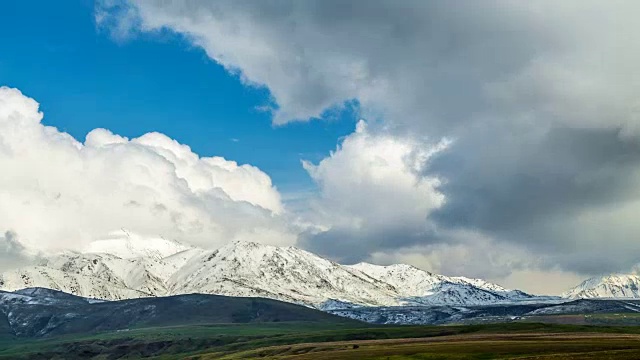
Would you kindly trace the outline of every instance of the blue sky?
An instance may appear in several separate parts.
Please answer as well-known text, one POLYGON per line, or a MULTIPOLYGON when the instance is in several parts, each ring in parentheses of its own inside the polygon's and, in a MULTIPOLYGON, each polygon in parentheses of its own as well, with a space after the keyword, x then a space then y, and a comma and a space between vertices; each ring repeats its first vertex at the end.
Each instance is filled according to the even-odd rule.
POLYGON ((135 137, 150 131, 157 131, 188 145, 201 156, 222 156, 228 159, 257 166, 268 174, 283 193, 310 190, 312 183, 300 164, 301 158, 317 162, 335 148, 339 138, 353 132, 356 116, 351 110, 332 115, 329 121, 313 121, 309 123, 292 123, 278 127, 271 126, 271 114, 259 111, 259 107, 272 104, 268 90, 244 86, 239 79, 208 58, 201 49, 193 47, 177 35, 142 35, 120 42, 114 41, 107 32, 97 30, 94 19, 94 3, 87 0, 76 0, 57 2, 42 0, 4 2, 0 15, 0 83, 17 88, 40 103, 45 116, 44 123, 58 128, 82 140, 88 131, 101 126, 123 136, 135 137))

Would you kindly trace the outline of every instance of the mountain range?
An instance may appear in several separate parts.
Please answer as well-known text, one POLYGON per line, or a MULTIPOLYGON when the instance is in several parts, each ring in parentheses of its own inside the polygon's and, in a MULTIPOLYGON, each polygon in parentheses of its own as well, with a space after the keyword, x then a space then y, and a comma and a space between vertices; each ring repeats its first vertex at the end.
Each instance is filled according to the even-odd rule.
MULTIPOLYGON (((479 279, 439 275, 404 264, 382 266, 365 263, 342 265, 294 247, 277 247, 248 242, 234 242, 214 251, 190 246, 162 238, 146 238, 121 230, 107 238, 93 242, 80 252, 64 252, 41 259, 37 264, 0 273, 0 290, 14 291, 26 288, 47 288, 90 299, 105 300, 119 300, 198 293, 240 297, 260 297, 278 300, 336 313, 361 308, 472 306, 558 302, 562 298, 534 296, 518 290, 513 290, 479 279)), ((633 275, 609 275, 590 279, 565 293, 562 297, 568 299, 591 298, 640 298, 640 277, 633 275)))
POLYGON ((116 300, 198 293, 245 297, 261 297, 284 301, 324 310, 365 306, 480 305, 529 301, 536 297, 517 290, 512 290, 478 279, 438 275, 407 265, 380 266, 364 263, 353 265, 342 265, 294 247, 277 247, 248 242, 234 242, 216 250, 208 250, 187 246, 174 241, 160 238, 140 238, 123 231, 109 238, 92 243, 82 252, 66 252, 42 259, 38 264, 8 271, 0 274, 0 290, 10 291, 35 287, 54 289, 87 298, 107 300, 116 300))

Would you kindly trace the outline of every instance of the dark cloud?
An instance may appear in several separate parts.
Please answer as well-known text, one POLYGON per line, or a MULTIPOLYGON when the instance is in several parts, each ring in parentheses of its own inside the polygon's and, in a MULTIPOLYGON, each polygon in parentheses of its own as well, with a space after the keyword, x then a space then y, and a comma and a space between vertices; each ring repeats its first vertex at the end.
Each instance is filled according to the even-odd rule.
MULTIPOLYGON (((429 170, 446 178, 447 182, 441 189, 447 196, 447 204, 434 215, 442 224, 450 226, 467 226, 497 232, 526 227, 549 218, 574 215, 586 208, 597 206, 606 206, 635 199, 640 193, 638 172, 640 164, 640 142, 622 140, 616 132, 561 128, 556 128, 534 141, 511 142, 503 137, 513 135, 496 133, 479 138, 469 139, 471 144, 466 144, 464 138, 448 152, 435 159, 429 170)), ((518 135, 515 140, 525 137, 518 135)))
MULTIPOLYGON (((555 260, 550 266, 559 264, 568 269, 584 272, 595 273, 609 269, 624 270, 640 260, 631 250, 640 248, 634 244, 634 239, 620 236, 626 226, 629 230, 638 228, 632 220, 623 224, 598 216, 603 221, 585 224, 578 221, 586 212, 611 211, 629 206, 631 210, 640 208, 634 205, 640 198, 640 142, 621 139, 616 131, 605 131, 563 128, 555 128, 534 141, 522 141, 515 144, 504 138, 510 135, 495 133, 491 136, 477 137, 465 144, 464 138, 448 152, 435 159, 430 169, 449 180, 440 188, 447 197, 447 204, 432 214, 432 218, 442 227, 478 229, 504 241, 519 243, 555 260), (611 244, 612 239, 616 246, 607 246, 592 254, 595 244, 611 244), (608 234, 594 232, 594 228, 608 230, 608 234), (592 238, 595 233, 601 234, 602 239, 592 238), (563 256, 555 256, 560 251, 563 256)), ((527 136, 517 136, 521 140, 527 136)))
POLYGON ((368 260, 372 252, 379 251, 386 252, 392 252, 400 248, 437 243, 446 241, 434 232, 425 228, 421 229, 403 227, 401 223, 396 226, 372 231, 356 231, 350 228, 333 228, 327 231, 301 234, 298 245, 312 252, 326 256, 345 264, 351 264, 368 260))

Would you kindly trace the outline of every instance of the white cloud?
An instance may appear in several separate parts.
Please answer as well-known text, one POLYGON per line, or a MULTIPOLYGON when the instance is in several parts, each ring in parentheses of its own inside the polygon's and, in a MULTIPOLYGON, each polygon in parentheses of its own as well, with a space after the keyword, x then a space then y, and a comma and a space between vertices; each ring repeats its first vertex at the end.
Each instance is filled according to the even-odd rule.
POLYGON ((286 224, 280 195, 268 176, 256 167, 238 164, 220 157, 200 157, 187 146, 158 133, 150 133, 130 140, 103 129, 91 130, 83 144, 57 129, 40 124, 43 114, 38 111, 38 103, 14 89, 2 87, 0 91, 0 210, 0 231, 11 231, 17 234, 22 244, 42 250, 78 249, 90 241, 122 227, 143 235, 169 237, 204 246, 215 247, 233 240, 250 240, 289 245, 295 241, 296 235, 286 224))
POLYGON ((366 122, 361 120, 356 127, 356 131, 344 139, 337 149, 316 165, 303 160, 303 166, 320 187, 321 197, 317 210, 329 218, 331 226, 346 227, 359 229, 383 226, 396 226, 400 224, 416 227, 423 226, 430 212, 444 203, 444 195, 437 190, 441 182, 436 178, 421 175, 426 169, 429 158, 439 151, 444 150, 448 145, 448 141, 432 146, 409 137, 404 138, 372 133, 368 130, 366 122))
POLYGON ((318 185, 320 194, 312 203, 311 212, 312 222, 321 228, 321 232, 306 240, 307 245, 322 252, 327 252, 322 248, 338 244, 314 244, 330 241, 329 236, 346 247, 350 245, 373 251, 391 241, 394 246, 401 246, 403 242, 414 241, 429 230, 428 219, 430 213, 444 204, 445 196, 439 192, 440 180, 423 174, 427 169, 431 157, 447 148, 449 140, 434 145, 409 136, 403 137, 372 133, 364 121, 359 121, 355 132, 345 138, 335 151, 315 165, 305 161, 303 166, 318 185), (393 235, 394 239, 381 239, 380 235, 386 238, 393 235))

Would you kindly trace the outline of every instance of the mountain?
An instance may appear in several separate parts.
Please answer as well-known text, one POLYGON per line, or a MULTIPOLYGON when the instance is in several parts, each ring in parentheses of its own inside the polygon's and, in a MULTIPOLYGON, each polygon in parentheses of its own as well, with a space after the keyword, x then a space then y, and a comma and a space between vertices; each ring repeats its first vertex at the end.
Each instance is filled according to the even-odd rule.
POLYGON ((236 242, 214 251, 206 251, 191 259, 175 274, 169 280, 171 293, 181 293, 200 292, 222 294, 233 296, 260 296, 317 307, 321 307, 328 300, 333 299, 348 303, 370 306, 396 303, 394 288, 387 284, 370 278, 360 272, 338 264, 297 248, 287 247, 282 248, 245 242, 236 242))
POLYGON ((112 234, 111 238, 96 241, 88 245, 82 253, 68 252, 57 254, 41 260, 37 265, 20 268, 0 274, 0 289, 11 291, 31 287, 39 287, 53 289, 90 298, 110 300, 118 300, 154 296, 168 295, 166 284, 168 278, 184 265, 190 254, 194 255, 202 250, 189 247, 174 241, 157 238, 143 238, 123 230, 112 234))
POLYGON ((640 311, 640 300, 590 299, 571 300, 556 298, 549 298, 544 301, 537 301, 476 306, 453 306, 445 305, 423 306, 381 307, 363 307, 348 309, 329 310, 330 313, 349 318, 376 324, 412 324, 416 325, 501 323, 515 321, 540 322, 594 325, 629 325, 638 326, 640 322, 637 315, 640 311), (593 314, 613 314, 605 317, 591 316, 593 314), (563 315, 581 315, 567 317, 563 315))
POLYGON ((472 279, 464 277, 449 277, 428 272, 409 265, 401 264, 386 266, 379 266, 366 263, 360 263, 348 267, 360 271, 377 280, 392 285, 400 297, 409 305, 419 304, 426 305, 479 305, 530 299, 534 297, 520 291, 508 290, 496 284, 489 283, 480 279, 472 279))
POLYGON ((9 271, 0 275, 0 289, 10 291, 32 287, 41 287, 58 290, 88 298, 115 300, 197 293, 244 297, 264 297, 326 310, 367 306, 480 305, 529 301, 533 296, 481 280, 461 277, 449 277, 424 271, 408 265, 379 266, 365 263, 345 266, 293 247, 276 247, 247 242, 234 242, 214 251, 190 247, 162 238, 141 240, 123 231, 118 236, 100 241, 81 253, 62 253, 43 260, 39 264, 9 271))
POLYGON ((577 286, 571 289, 561 296, 574 299, 581 298, 640 298, 640 276, 629 274, 612 274, 591 278, 586 280, 577 286))
POLYGON ((263 298, 241 298, 196 294, 154 298, 99 302, 47 289, 32 288, 17 292, 0 292, 0 331, 5 331, 4 336, 35 337, 121 330, 137 327, 158 327, 179 325, 249 323, 290 322, 327 322, 339 324, 356 323, 354 321, 305 307, 263 298))
POLYGON ((38 265, 21 268, 3 273, 0 277, 0 289, 9 290, 15 290, 27 287, 41 287, 63 291, 85 297, 110 300, 116 300, 161 295, 165 293, 163 280, 151 272, 155 268, 148 265, 154 262, 144 258, 124 259, 108 254, 77 254, 69 253, 54 256, 41 261, 38 265))
POLYGON ((7 306, 20 305, 52 305, 62 303, 70 305, 81 305, 100 302, 92 299, 87 299, 55 290, 40 288, 29 288, 11 292, 0 291, 0 310, 7 306))
POLYGON ((110 233, 108 237, 91 242, 83 249, 82 253, 107 253, 125 259, 141 257, 159 259, 166 257, 191 248, 174 240, 170 240, 160 237, 144 237, 130 232, 125 229, 110 233))

